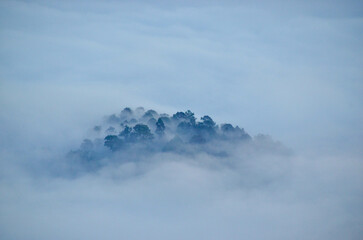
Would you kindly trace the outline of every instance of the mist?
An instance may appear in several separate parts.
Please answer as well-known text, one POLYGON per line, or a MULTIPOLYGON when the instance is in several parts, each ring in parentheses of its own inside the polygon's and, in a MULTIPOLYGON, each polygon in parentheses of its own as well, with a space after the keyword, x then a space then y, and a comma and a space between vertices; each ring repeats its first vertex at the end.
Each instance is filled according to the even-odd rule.
MULTIPOLYGON (((0 9, 0 239, 275 239, 361 239, 363 235, 363 138, 362 31, 362 4, 358 1, 309 1, 289 3, 264 1, 258 5, 250 1, 206 1, 175 3, 164 1, 119 1, 1 1, 0 9), (203 123, 202 117, 209 116, 213 119, 215 135, 199 131, 203 138, 194 138, 195 132, 180 135, 183 148, 165 148, 178 132, 179 122, 166 127, 163 137, 158 135, 156 123, 140 116, 136 120, 148 126, 154 140, 132 140, 129 144, 122 133, 121 111, 128 106, 135 114, 138 107, 156 110, 155 122, 164 112, 171 118, 178 112, 193 111, 197 123, 203 123), (225 123, 240 127, 249 138, 237 138, 221 131, 225 123), (122 147, 112 149, 105 143, 109 134, 122 140, 122 147), (92 143, 92 155, 88 147, 86 139, 92 143), (117 121, 109 121, 113 113, 117 121)), ((127 119, 131 128, 138 124, 127 119)))

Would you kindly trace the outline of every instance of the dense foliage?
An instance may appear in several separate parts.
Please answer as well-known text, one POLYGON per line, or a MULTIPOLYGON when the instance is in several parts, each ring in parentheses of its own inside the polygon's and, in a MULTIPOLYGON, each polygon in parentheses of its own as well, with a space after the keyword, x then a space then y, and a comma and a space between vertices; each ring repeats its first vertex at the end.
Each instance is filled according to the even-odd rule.
MULTIPOLYGON (((106 122, 117 126, 110 126, 106 132, 111 133, 104 138, 104 145, 113 151, 121 151, 130 147, 135 144, 150 144, 150 142, 158 143, 158 149, 165 151, 171 150, 170 146, 179 138, 180 143, 185 145, 192 144, 205 144, 212 141, 226 141, 233 140, 235 141, 250 140, 251 138, 244 130, 238 127, 234 127, 230 124, 217 125, 210 116, 202 116, 198 122, 194 114, 189 110, 185 112, 178 112, 170 116, 166 114, 159 114, 153 110, 144 111, 143 108, 138 108, 134 111, 129 108, 124 108, 119 115, 111 115, 106 122), (116 129, 119 129, 118 133, 116 129)), ((94 128, 101 129, 100 125, 94 128)))
POLYGON ((228 123, 218 124, 209 116, 205 115, 198 120, 190 110, 183 112, 177 112, 172 115, 164 114, 160 114, 154 110, 145 110, 141 107, 135 109, 125 108, 118 114, 113 114, 106 117, 102 124, 94 127, 91 132, 90 137, 84 140, 79 149, 69 153, 69 157, 77 161, 81 161, 81 166, 86 166, 90 169, 97 169, 104 164, 112 162, 126 162, 131 161, 136 162, 145 160, 154 154, 172 153, 171 157, 176 159, 177 155, 192 156, 199 154, 204 154, 219 158, 224 158, 229 156, 245 146, 249 146, 249 151, 257 151, 262 152, 266 150, 277 149, 283 149, 279 143, 273 141, 267 136, 263 135, 259 135, 253 138, 241 128, 228 123))

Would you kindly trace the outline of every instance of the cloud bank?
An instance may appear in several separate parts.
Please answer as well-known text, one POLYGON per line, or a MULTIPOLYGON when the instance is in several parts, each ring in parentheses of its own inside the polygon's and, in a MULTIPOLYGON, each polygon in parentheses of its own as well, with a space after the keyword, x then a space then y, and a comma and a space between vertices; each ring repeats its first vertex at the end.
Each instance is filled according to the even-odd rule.
MULTIPOLYGON (((91 127, 86 135, 89 140, 79 145, 78 141, 67 152, 64 148, 69 138, 63 137, 59 146, 52 149, 35 149, 24 152, 1 149, 1 178, 0 231, 2 239, 97 239, 101 238, 114 239, 201 239, 239 239, 243 237, 254 239, 359 239, 362 235, 362 218, 360 214, 362 207, 362 163, 360 159, 346 156, 322 157, 308 157, 295 154, 281 144, 264 137, 231 138, 220 140, 211 139, 202 143, 185 143, 199 146, 188 151, 151 151, 150 145, 159 144, 156 127, 153 132, 155 140, 136 139, 131 143, 137 146, 123 146, 113 151, 107 145, 107 134, 114 134, 124 140, 125 121, 132 127, 140 123, 131 121, 135 115, 127 115, 127 119, 122 119, 129 110, 123 110, 120 114, 106 116, 102 124, 91 127), (90 142, 99 165, 95 168, 88 165, 90 142), (223 149, 227 155, 215 154, 209 150, 223 149)), ((150 123, 155 114, 166 117, 155 112, 143 111, 138 119, 150 123)), ((175 133, 181 120, 168 117, 178 125, 171 125, 171 129, 165 128, 165 135, 175 133)), ((223 128, 218 126, 216 138, 223 128)), ((206 122, 197 120, 195 124, 206 122)), ((37 141, 33 135, 32 140, 37 141)))

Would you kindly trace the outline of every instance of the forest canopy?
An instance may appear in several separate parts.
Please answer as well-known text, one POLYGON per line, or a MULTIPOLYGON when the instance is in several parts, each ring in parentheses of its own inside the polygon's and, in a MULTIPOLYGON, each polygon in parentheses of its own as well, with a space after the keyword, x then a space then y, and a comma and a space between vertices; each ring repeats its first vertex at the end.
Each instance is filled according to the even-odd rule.
POLYGON ((163 153, 170 153, 187 156, 194 156, 197 154, 205 154, 219 158, 224 158, 234 154, 235 150, 246 144, 257 146, 264 149, 274 148, 283 149, 281 144, 272 140, 269 136, 263 135, 259 135, 253 138, 242 128, 228 123, 217 124, 210 116, 204 115, 198 119, 191 110, 177 112, 171 115, 164 113, 159 113, 153 109, 147 110, 141 107, 134 109, 126 107, 117 114, 113 114, 106 117, 101 125, 94 126, 92 132, 93 140, 88 138, 84 140, 79 149, 69 153, 70 158, 80 160, 93 168, 100 166, 105 158, 111 159, 115 162, 136 161, 140 161, 146 158, 152 154, 163 153))

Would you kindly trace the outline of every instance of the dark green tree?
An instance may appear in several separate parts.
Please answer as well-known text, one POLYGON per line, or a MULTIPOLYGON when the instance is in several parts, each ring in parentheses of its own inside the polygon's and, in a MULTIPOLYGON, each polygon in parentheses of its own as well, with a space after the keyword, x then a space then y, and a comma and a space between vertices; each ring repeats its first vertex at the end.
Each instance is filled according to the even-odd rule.
POLYGON ((133 133, 132 131, 131 136, 133 140, 149 140, 153 139, 153 135, 150 130, 148 126, 144 124, 136 124, 133 128, 133 133))
POLYGON ((130 108, 127 107, 123 109, 120 114, 120 119, 122 120, 126 120, 130 118, 131 116, 132 118, 133 112, 130 108))
POLYGON ((206 115, 202 117, 201 120, 203 121, 203 125, 207 126, 208 127, 215 127, 216 123, 212 120, 212 118, 206 115))
POLYGON ((235 131, 235 128, 230 124, 222 124, 221 129, 223 132, 227 133, 231 133, 235 131))
POLYGON ((163 120, 160 117, 156 123, 156 128, 155 133, 159 135, 160 136, 164 135, 165 127, 163 120))
POLYGON ((123 139, 128 140, 128 138, 129 138, 132 131, 132 128, 126 125, 124 129, 119 135, 119 136, 125 138, 123 139))
POLYGON ((181 120, 186 119, 186 116, 184 112, 178 112, 174 114, 173 114, 172 118, 175 120, 181 120))
POLYGON ((104 145, 105 146, 109 148, 113 151, 117 151, 117 150, 121 149, 122 145, 123 145, 123 141, 115 135, 109 135, 107 136, 106 136, 104 140, 105 140, 104 145))
POLYGON ((182 134, 189 134, 193 129, 193 127, 191 123, 183 121, 184 122, 179 123, 177 127, 177 133, 182 134))
POLYGON ((188 109, 185 113, 186 119, 188 119, 191 124, 194 125, 195 125, 196 121, 196 118, 194 117, 194 113, 189 110, 188 109))

